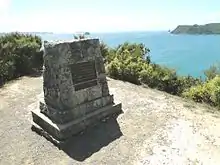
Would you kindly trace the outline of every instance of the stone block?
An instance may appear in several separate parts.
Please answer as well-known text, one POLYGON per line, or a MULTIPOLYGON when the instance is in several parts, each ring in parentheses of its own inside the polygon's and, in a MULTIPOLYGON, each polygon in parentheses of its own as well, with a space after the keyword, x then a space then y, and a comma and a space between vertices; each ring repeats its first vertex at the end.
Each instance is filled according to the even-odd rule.
POLYGON ((116 105, 111 105, 103 107, 93 112, 83 116, 75 120, 73 120, 67 123, 61 124, 55 123, 49 118, 43 114, 38 110, 34 110, 32 111, 33 123, 34 121, 33 126, 36 132, 41 132, 41 134, 45 136, 49 136, 48 138, 59 145, 60 143, 64 143, 72 136, 82 131, 88 127, 94 125, 100 120, 112 115, 116 114, 120 114, 122 111, 121 103, 116 105))
POLYGON ((99 120, 115 113, 122 113, 121 104, 115 105, 113 95, 109 95, 109 90, 106 78, 103 60, 100 49, 99 40, 97 39, 85 39, 83 40, 77 40, 54 43, 47 42, 44 46, 44 60, 43 83, 43 97, 39 102, 39 109, 32 111, 33 122, 33 126, 38 130, 56 141, 64 141, 69 137, 79 132, 84 130, 87 126, 95 124, 97 120, 99 120))

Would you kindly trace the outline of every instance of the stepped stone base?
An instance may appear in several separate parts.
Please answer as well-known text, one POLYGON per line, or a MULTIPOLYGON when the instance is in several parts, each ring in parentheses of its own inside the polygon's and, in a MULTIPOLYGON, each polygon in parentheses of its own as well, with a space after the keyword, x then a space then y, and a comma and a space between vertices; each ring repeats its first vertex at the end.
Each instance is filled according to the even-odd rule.
POLYGON ((57 124, 53 122, 38 109, 32 111, 33 122, 32 125, 32 130, 36 132, 41 135, 42 135, 50 141, 59 146, 60 146, 67 141, 74 135, 85 130, 86 127, 95 125, 98 121, 115 114, 119 114, 122 113, 122 109, 121 104, 112 104, 96 110, 80 118, 64 124, 57 124))

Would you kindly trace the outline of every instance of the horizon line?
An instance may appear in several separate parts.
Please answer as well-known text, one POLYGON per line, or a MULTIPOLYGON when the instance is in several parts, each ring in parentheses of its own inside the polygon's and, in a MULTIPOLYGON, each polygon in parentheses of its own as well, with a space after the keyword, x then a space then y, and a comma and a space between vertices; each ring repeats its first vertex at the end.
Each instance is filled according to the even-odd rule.
POLYGON ((169 32, 169 30, 127 30, 121 31, 122 30, 118 31, 83 31, 81 32, 77 31, 73 32, 75 31, 71 32, 61 32, 45 31, 12 31, 4 32, 0 32, 0 34, 5 33, 17 33, 15 32, 20 33, 41 33, 56 34, 76 34, 83 33, 87 32, 91 34, 94 33, 92 34, 96 33, 94 34, 107 33, 125 33, 140 32, 169 32))

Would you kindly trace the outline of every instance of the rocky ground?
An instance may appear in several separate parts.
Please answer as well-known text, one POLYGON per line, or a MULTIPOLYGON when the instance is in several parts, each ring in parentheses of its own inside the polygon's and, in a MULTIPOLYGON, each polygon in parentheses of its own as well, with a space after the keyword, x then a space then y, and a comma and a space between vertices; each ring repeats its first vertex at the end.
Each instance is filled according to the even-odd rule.
POLYGON ((79 164, 98 165, 106 164, 109 165, 119 165, 123 164, 130 165, 146 165, 150 164, 155 165, 165 164, 184 165, 193 164, 191 165, 202 164, 207 165, 220 164, 220 116, 218 112, 215 113, 211 112, 216 110, 204 105, 198 104, 154 90, 145 88, 120 81, 110 79, 108 82, 110 87, 110 92, 115 95, 115 100, 122 103, 124 113, 120 115, 115 119, 113 118, 105 122, 100 123, 95 127, 87 130, 84 134, 74 137, 71 143, 66 146, 63 150, 60 150, 51 143, 31 130, 31 115, 30 110, 37 107, 37 98, 41 91, 42 85, 42 77, 25 77, 10 83, 0 89, 0 165, 23 165, 27 164, 36 165, 75 165, 79 164))

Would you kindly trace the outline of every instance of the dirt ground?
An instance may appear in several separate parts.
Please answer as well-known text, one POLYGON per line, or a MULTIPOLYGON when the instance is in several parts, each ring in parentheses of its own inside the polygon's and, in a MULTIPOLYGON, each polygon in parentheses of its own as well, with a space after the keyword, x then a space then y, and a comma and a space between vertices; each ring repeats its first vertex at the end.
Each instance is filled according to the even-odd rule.
POLYGON ((105 122, 99 123, 96 127, 88 129, 85 133, 74 137, 72 141, 61 151, 51 143, 31 130, 31 109, 37 108, 38 101, 37 100, 42 88, 42 77, 25 77, 10 83, 0 89, 0 165, 24 165, 28 164, 35 165, 75 165, 79 164, 98 165, 106 164, 109 165, 149 165, 171 164, 175 165, 202 164, 207 165, 220 164, 220 114, 211 112, 216 110, 204 105, 198 104, 155 90, 145 88, 120 81, 109 79, 110 92, 114 95, 115 101, 122 103, 124 113, 105 122))

